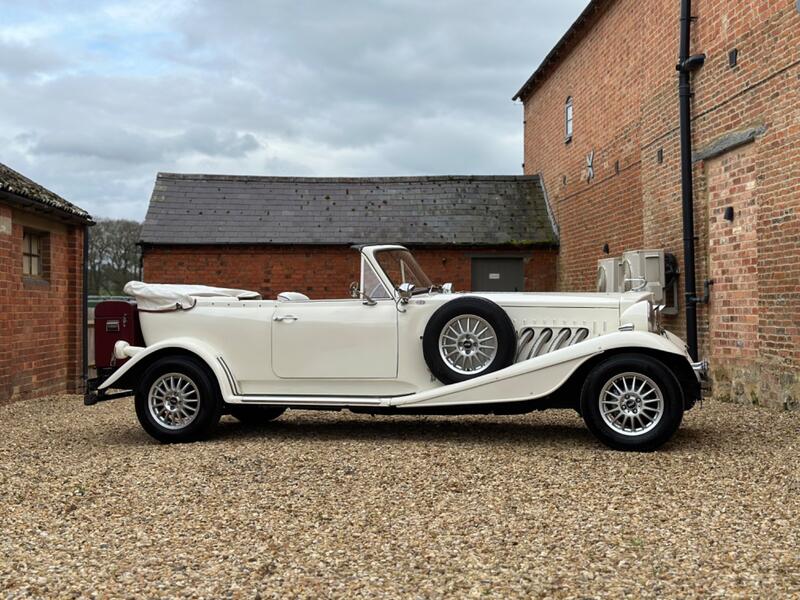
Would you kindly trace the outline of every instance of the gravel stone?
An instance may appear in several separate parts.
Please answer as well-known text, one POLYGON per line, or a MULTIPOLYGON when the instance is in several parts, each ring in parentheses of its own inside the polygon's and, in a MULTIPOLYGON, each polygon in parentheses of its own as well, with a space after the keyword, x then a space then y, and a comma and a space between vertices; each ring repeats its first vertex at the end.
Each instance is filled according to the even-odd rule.
POLYGON ((512 417, 368 417, 348 413, 289 411, 275 423, 252 429, 226 417, 213 440, 187 445, 158 445, 139 428, 130 400, 119 400, 84 408, 76 395, 12 403, 0 407, 0 597, 187 597, 198 598, 439 597, 658 598, 671 597, 800 598, 800 414, 711 402, 688 412, 679 434, 662 450, 648 455, 607 450, 592 438, 574 412, 556 411, 512 417))

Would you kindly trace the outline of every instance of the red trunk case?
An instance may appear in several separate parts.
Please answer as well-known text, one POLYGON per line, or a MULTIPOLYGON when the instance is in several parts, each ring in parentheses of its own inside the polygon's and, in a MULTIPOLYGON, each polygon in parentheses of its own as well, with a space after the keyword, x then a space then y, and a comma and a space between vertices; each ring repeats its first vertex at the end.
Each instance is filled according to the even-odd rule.
POLYGON ((129 359, 115 359, 113 355, 114 344, 118 341, 123 340, 134 346, 144 346, 139 320, 136 302, 124 300, 110 300, 99 303, 95 308, 94 319, 95 353, 95 363, 98 370, 111 367, 118 367, 129 359))

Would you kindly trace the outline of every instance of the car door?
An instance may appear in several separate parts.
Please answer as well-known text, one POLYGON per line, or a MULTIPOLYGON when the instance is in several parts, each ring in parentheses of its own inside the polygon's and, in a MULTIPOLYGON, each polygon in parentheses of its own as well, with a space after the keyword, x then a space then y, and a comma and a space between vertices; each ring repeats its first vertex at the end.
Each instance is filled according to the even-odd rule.
POLYGON ((365 304, 362 299, 288 302, 279 303, 274 310, 272 328, 272 365, 275 375, 282 378, 323 379, 388 379, 397 377, 398 346, 397 339, 398 313, 393 300, 381 300, 372 305, 365 304))

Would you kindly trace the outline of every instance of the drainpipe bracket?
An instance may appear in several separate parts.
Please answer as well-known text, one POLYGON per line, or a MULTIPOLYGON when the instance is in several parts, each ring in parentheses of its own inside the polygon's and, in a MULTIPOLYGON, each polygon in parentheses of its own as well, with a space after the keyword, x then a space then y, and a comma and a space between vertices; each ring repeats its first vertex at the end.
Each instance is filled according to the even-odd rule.
POLYGON ((704 65, 706 58, 706 54, 698 54, 696 55, 692 55, 681 61, 676 66, 676 70, 682 73, 690 73, 699 69, 704 65))
POLYGON ((696 296, 691 293, 685 293, 687 303, 695 304, 708 304, 710 300, 711 288, 714 284, 714 280, 707 279, 704 283, 704 295, 701 297, 696 296))

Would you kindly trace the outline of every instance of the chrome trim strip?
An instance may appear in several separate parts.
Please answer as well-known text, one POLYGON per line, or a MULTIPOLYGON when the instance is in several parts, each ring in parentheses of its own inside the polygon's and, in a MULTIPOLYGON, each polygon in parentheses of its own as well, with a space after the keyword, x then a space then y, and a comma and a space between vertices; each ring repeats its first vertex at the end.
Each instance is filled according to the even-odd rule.
POLYGON ((217 359, 223 369, 225 373, 234 395, 241 395, 238 385, 230 369, 227 364, 222 357, 217 356, 217 359))
POLYGON ((707 359, 704 359, 697 362, 692 362, 691 365, 694 372, 697 377, 699 381, 704 381, 708 379, 709 364, 707 359))
POLYGON ((339 397, 299 396, 290 395, 280 396, 260 396, 248 395, 244 396, 238 395, 235 399, 247 404, 259 404, 289 406, 323 406, 336 407, 363 406, 388 406, 391 398, 373 398, 339 397))

